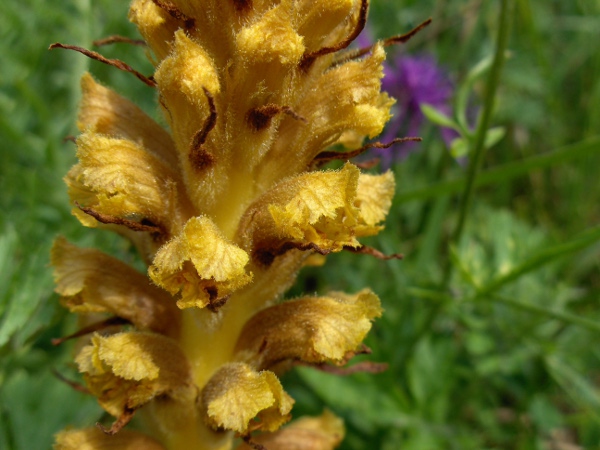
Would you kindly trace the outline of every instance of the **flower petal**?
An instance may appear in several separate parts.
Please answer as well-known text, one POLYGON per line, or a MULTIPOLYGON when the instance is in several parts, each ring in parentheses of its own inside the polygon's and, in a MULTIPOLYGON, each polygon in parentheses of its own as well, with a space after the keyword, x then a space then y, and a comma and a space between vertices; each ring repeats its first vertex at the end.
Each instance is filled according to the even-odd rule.
POLYGON ((168 294, 150 283, 146 276, 138 272, 126 264, 97 250, 79 248, 69 243, 63 238, 58 238, 52 249, 51 258, 56 286, 55 291, 62 296, 61 301, 70 311, 80 313, 107 312, 128 320, 141 330, 150 330, 165 334, 175 334, 178 327, 179 319, 178 311, 168 294))
POLYGON ((250 257, 246 252, 224 238, 217 226, 206 215, 189 219, 181 234, 160 248, 149 271, 150 276, 155 283, 173 294, 181 293, 181 299, 176 303, 180 308, 213 306, 217 307, 231 294, 251 281, 252 276, 244 271, 250 257))
POLYGON ((128 332, 105 337, 94 335, 90 344, 82 348, 76 359, 80 371, 84 373, 86 382, 91 392, 95 395, 103 408, 115 417, 119 417, 123 412, 136 410, 157 396, 165 395, 177 400, 194 400, 196 389, 192 386, 188 361, 175 341, 158 334, 142 332, 128 332))
POLYGON ((351 295, 335 292, 325 297, 306 297, 281 303, 258 312, 247 322, 238 339, 236 347, 236 357, 240 360, 246 362, 259 370, 268 369, 290 360, 302 360, 306 362, 317 363, 328 361, 342 362, 347 352, 356 350, 370 329, 372 320, 380 316, 382 311, 378 297, 366 288, 355 295, 351 295))
POLYGON ((360 175, 358 168, 348 162, 342 169, 334 171, 306 173, 282 182, 261 198, 246 212, 239 230, 245 248, 252 248, 257 258, 266 263, 271 259, 291 248, 312 249, 324 254, 340 251, 345 247, 360 247, 357 237, 377 234, 382 229, 376 224, 386 215, 391 203, 391 195, 393 191, 393 175, 389 174, 378 177, 360 175))
MULTIPOLYGON (((273 433, 263 433, 252 437, 252 442, 261 445, 270 450, 332 450, 340 444, 344 436, 345 432, 343 421, 330 412, 326 410, 320 417, 303 417, 293 421, 288 425, 281 429, 273 433)), ((250 450, 252 447, 244 443, 235 450, 250 450)))
POLYGON ((111 449, 128 450, 166 450, 162 445, 150 437, 135 431, 123 430, 114 435, 108 435, 96 427, 92 428, 59 431, 55 437, 54 450, 107 450, 111 449))
POLYGON ((111 137, 127 139, 140 144, 172 169, 176 170, 178 166, 178 160, 173 141, 166 131, 138 107, 133 103, 115 92, 95 82, 90 73, 85 73, 81 78, 82 94, 78 125, 81 132, 91 131, 111 137))
POLYGON ((338 142, 349 143, 348 136, 352 136, 352 144, 360 146, 360 136, 374 137, 379 134, 390 117, 390 109, 394 102, 388 95, 380 92, 380 80, 383 75, 382 64, 386 56, 381 46, 376 45, 370 56, 359 60, 354 60, 329 68, 318 76, 310 74, 316 78, 305 91, 306 95, 299 99, 292 106, 297 114, 306 119, 306 123, 296 123, 288 119, 282 126, 280 137, 269 154, 270 158, 260 167, 257 177, 261 184, 270 186, 278 179, 296 174, 306 169, 314 158, 326 148, 338 142))
POLYGON ((236 37, 237 48, 242 57, 259 62, 270 62, 277 59, 281 65, 294 65, 298 63, 305 50, 302 37, 293 29, 290 14, 290 10, 293 5, 287 0, 283 0, 280 5, 276 6, 263 15, 260 20, 241 30, 236 37))
MULTIPOLYGON (((361 220, 367 227, 373 227, 383 221, 386 217, 391 206, 393 196, 395 192, 395 186, 394 175, 391 171, 378 175, 360 174, 355 202, 355 206, 360 209, 361 220)), ((362 236, 369 235, 370 231, 368 229, 358 233, 362 236)))
POLYGON ((180 227, 182 213, 180 199, 184 199, 186 195, 181 193, 175 181, 177 177, 169 168, 140 145, 128 140, 107 137, 93 133, 85 133, 77 139, 79 164, 73 167, 66 178, 71 200, 85 207, 92 208, 96 213, 140 223, 146 221, 163 229, 167 233, 172 232, 180 227))
POLYGON ((209 425, 215 428, 222 428, 235 431, 241 434, 245 434, 256 429, 268 431, 273 431, 289 420, 289 415, 294 401, 283 389, 276 375, 268 371, 256 372, 248 365, 241 363, 229 363, 216 372, 202 391, 202 403, 206 408, 209 425))

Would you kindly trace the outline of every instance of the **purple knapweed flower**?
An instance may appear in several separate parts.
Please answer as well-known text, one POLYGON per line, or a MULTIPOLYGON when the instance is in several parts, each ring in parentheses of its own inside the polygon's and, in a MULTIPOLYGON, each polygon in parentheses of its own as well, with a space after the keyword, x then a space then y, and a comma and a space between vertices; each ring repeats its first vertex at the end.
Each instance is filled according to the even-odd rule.
MULTIPOLYGON (((425 118, 420 109, 424 103, 449 116, 453 114, 450 102, 453 95, 454 87, 448 75, 438 64, 433 56, 429 55, 408 56, 404 54, 400 54, 384 66, 385 75, 382 84, 382 90, 387 92, 398 101, 393 110, 394 116, 387 126, 381 142, 388 142, 397 137, 418 136, 425 118)), ((374 153, 381 158, 382 166, 389 167, 391 163, 407 156, 419 144, 408 142, 388 149, 374 149, 374 153)), ((453 139, 459 135, 454 130, 447 128, 441 128, 442 137, 448 148, 453 139)))

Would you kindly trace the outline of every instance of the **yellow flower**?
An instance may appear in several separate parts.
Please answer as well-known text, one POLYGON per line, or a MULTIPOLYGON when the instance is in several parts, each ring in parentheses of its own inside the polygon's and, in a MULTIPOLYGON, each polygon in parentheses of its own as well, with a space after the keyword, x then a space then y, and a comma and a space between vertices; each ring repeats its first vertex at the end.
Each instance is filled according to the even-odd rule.
MULTIPOLYGON (((66 177, 74 214, 85 226, 111 229, 131 240, 149 269, 147 275, 98 250, 81 249, 59 238, 51 252, 56 282, 63 304, 96 332, 79 350, 76 361, 90 392, 115 420, 107 433, 118 434, 112 439, 94 429, 63 431, 57 435, 55 449, 88 448, 231 449, 236 435, 245 441, 238 449, 261 444, 276 449, 332 449, 340 443, 344 433, 341 421, 328 412, 319 418, 302 418, 279 430, 290 418, 293 403, 277 376, 299 361, 317 367, 326 364, 341 366, 362 349, 362 341, 382 310, 377 296, 367 289, 353 295, 338 293, 281 301, 302 266, 317 254, 362 249, 361 238, 379 233, 395 192, 393 174, 366 175, 348 161, 337 170, 319 170, 323 161, 332 159, 331 145, 360 147, 363 138, 378 135, 389 117, 393 100, 379 91, 384 51, 379 43, 364 58, 341 54, 365 25, 368 0, 218 0, 134 0, 129 13, 148 45, 155 71, 151 78, 115 62, 155 88, 170 131, 165 130, 131 102, 96 82, 87 74, 82 77, 83 97, 79 116, 78 161, 66 177), (135 414, 149 436, 122 430, 135 414), (118 328, 102 328, 114 317, 122 319, 118 328)), ((333 154, 333 159, 348 159, 343 150, 333 154)), ((100 60, 98 54, 78 49, 100 60)))

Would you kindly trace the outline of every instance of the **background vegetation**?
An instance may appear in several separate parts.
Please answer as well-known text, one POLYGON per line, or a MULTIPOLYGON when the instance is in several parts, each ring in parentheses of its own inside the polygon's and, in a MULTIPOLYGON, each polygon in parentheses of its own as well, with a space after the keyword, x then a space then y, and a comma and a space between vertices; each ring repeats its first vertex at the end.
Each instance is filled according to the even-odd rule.
MULTIPOLYGON (((431 16, 435 22, 402 49, 390 49, 390 55, 433 54, 456 84, 455 115, 489 115, 490 123, 472 121, 461 135, 470 154, 456 161, 449 153, 433 123, 422 128, 423 143, 392 168, 397 174, 397 195, 384 233, 369 243, 388 253, 404 252, 405 260, 386 262, 342 253, 329 258, 325 270, 305 270, 291 296, 303 291, 356 290, 368 285, 381 296, 386 312, 377 322, 367 342, 374 352, 368 359, 389 362, 389 370, 379 375, 357 374, 342 378, 300 368, 288 375, 283 383, 297 400, 295 415, 318 413, 326 406, 345 418, 348 434, 343 449, 600 449, 600 310, 599 306, 600 130, 600 2, 593 0, 509 0, 508 57, 494 60, 502 18, 499 0, 373 0, 369 23, 372 35, 381 38, 404 32, 431 16), (490 126, 504 128, 504 135, 494 146, 480 146, 481 166, 477 165, 477 141, 490 126), (464 202, 468 179, 474 182, 472 202, 464 202), (495 91, 487 89, 493 73, 501 74, 495 91), (487 58, 489 70, 473 70, 487 58), (466 228, 456 233, 462 215, 466 228), (490 101, 495 92, 495 109, 490 101)), ((102 415, 96 402, 56 379, 53 370, 77 380, 69 345, 54 348, 49 341, 74 329, 72 321, 58 305, 48 265, 48 250, 55 236, 62 234, 81 245, 97 246, 128 260, 134 257, 125 243, 110 235, 81 227, 72 216, 62 178, 74 161, 74 145, 63 138, 74 133, 81 73, 86 70, 156 115, 155 100, 135 78, 68 51, 47 51, 48 44, 58 41, 92 48, 92 40, 114 34, 137 37, 135 28, 125 20, 129 2, 104 0, 0 2, 0 208, 0 449, 49 449, 53 433, 67 425, 91 425, 102 415)), ((101 49, 107 57, 118 57, 144 73, 152 71, 141 48, 118 44, 101 49)))

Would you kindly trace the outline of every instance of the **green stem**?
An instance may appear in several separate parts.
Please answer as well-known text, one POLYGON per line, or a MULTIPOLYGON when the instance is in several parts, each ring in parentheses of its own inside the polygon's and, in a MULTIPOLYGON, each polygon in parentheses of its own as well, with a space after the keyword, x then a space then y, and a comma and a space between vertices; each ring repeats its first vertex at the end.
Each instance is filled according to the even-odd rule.
POLYGON ((497 295, 492 296, 492 301, 500 303, 529 312, 533 314, 550 317, 570 324, 577 325, 595 332, 600 333, 600 325, 594 321, 563 311, 548 308, 529 303, 522 302, 508 297, 497 295))
MULTIPOLYGON (((493 64, 491 68, 487 84, 482 115, 477 128, 470 160, 466 184, 461 207, 458 224, 452 238, 451 243, 458 243, 462 235, 467 215, 469 211, 478 174, 480 170, 485 150, 484 146, 486 133, 489 127, 494 106, 494 101, 504 60, 504 55, 508 40, 509 32, 509 12, 514 0, 501 0, 500 22, 498 32, 496 51, 493 64)), ((438 302, 432 306, 417 332, 410 341, 406 343, 405 350, 400 361, 400 366, 404 366, 418 343, 429 330, 434 322, 445 306, 446 302, 438 302)), ((448 260, 444 272, 442 283, 443 292, 447 290, 451 275, 452 266, 448 260)))
MULTIPOLYGON (((475 182, 475 187, 492 185, 513 179, 528 174, 533 171, 547 168, 597 154, 600 150, 600 135, 562 147, 556 150, 499 165, 488 170, 480 172, 475 182)), ((433 197, 440 197, 454 194, 465 188, 465 179, 453 179, 440 182, 412 190, 398 193, 393 201, 400 204, 427 199, 433 197)))
MULTIPOLYGON (((485 144, 486 133, 490 126, 492 115, 494 108, 496 94, 505 57, 505 50, 508 44, 511 5, 514 0, 501 0, 500 22, 498 30, 497 44, 493 63, 488 78, 482 113, 477 128, 470 157, 466 184, 460 208, 458 223, 451 239, 451 243, 458 246, 463 233, 467 217, 470 210, 477 178, 481 168, 486 149, 485 144)), ((443 276, 442 286, 447 289, 450 279, 452 266, 448 261, 443 276)))

